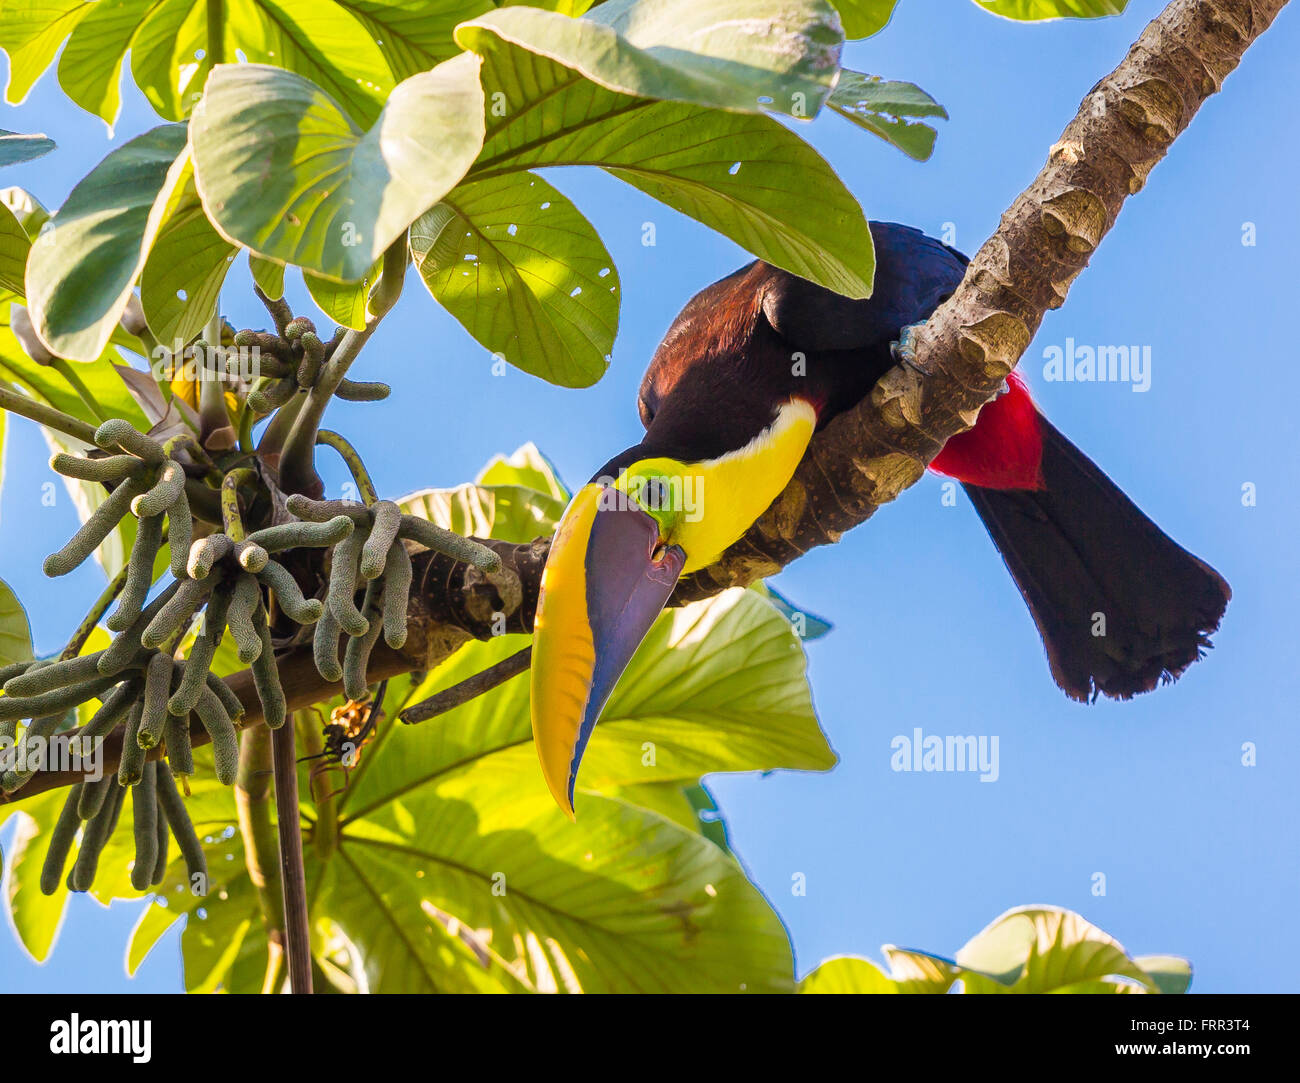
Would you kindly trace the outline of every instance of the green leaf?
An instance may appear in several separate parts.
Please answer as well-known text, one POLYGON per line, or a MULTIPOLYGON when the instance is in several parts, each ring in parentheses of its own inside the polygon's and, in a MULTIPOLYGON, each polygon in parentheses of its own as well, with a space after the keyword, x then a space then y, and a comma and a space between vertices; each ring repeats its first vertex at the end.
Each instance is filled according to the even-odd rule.
POLYGON ((832 0, 843 21, 846 39, 864 38, 875 34, 882 30, 891 19, 898 0, 832 0))
POLYGON ((549 459, 533 443, 529 442, 521 446, 508 456, 497 455, 481 470, 475 479, 475 484, 484 486, 501 485, 519 485, 545 493, 567 504, 571 494, 560 478, 556 469, 549 459))
POLYGON ((43 134, 19 134, 0 129, 0 166, 12 165, 37 158, 55 149, 56 144, 43 134))
POLYGON ((164 124, 128 142, 110 154, 78 184, 41 233, 28 260, 26 283, 29 308, 37 333, 54 354, 65 358, 88 361, 98 358, 110 340, 161 221, 162 207, 179 179, 186 136, 185 125, 164 124))
POLYGON ((500 93, 511 106, 502 116, 489 115, 485 146, 468 179, 474 181, 542 166, 598 165, 640 190, 731 238, 756 256, 849 297, 869 296, 874 268, 874 251, 863 210, 824 160, 801 139, 771 117, 711 110, 688 104, 634 99, 610 91, 552 61, 503 44, 489 48, 484 58, 483 83, 490 102, 500 93))
POLYGON ((26 190, 17 186, 0 189, 0 200, 15 216, 21 224, 30 239, 34 240, 39 234, 40 230, 49 219, 49 213, 39 200, 26 190))
POLYGON ((159 342, 179 352, 181 347, 197 337, 211 318, 217 304, 220 290, 237 251, 215 231, 203 210, 195 184, 191 156, 187 151, 177 163, 177 170, 157 211, 159 224, 140 277, 140 301, 150 330, 159 342))
POLYGON ((0 287, 20 297, 24 295, 25 286, 24 281, 27 257, 31 247, 29 236, 19 219, 7 205, 0 205, 0 287))
POLYGON ((887 973, 866 959, 844 957, 828 960, 801 982, 800 992, 821 993, 893 992, 904 993, 944 993, 960 980, 964 993, 1185 993, 1191 982, 1191 968, 1186 960, 1171 956, 1129 957, 1116 940, 1074 912, 1056 907, 1030 906, 1007 911, 963 947, 955 962, 940 957, 886 946, 883 951, 889 965, 887 973))
POLYGON ((800 609, 765 581, 758 581, 750 587, 766 599, 790 623, 796 634, 805 641, 820 639, 832 630, 833 625, 826 619, 800 609))
POLYGON ((4 581, 0 579, 0 666, 31 659, 33 655, 29 621, 24 608, 14 592, 4 581))
POLYGON ((1122 14, 1127 6, 1129 0, 975 0, 978 6, 994 14, 1019 21, 1037 21, 1064 17, 1077 18, 1092 18, 1122 14))
POLYGON ((937 134, 932 126, 906 119, 910 117, 948 117, 947 111, 925 92, 912 83, 883 81, 877 77, 845 69, 829 102, 834 111, 891 143, 916 160, 926 160, 931 156, 937 134))
POLYGON ((335 323, 358 330, 364 329, 367 318, 367 304, 371 287, 380 275, 382 259, 376 261, 362 279, 355 283, 341 283, 309 273, 304 273, 304 280, 310 295, 321 310, 335 323))
POLYGON ((514 543, 525 543, 551 532, 564 511, 567 501, 520 485, 463 485, 452 489, 429 489, 410 494, 399 501, 404 511, 426 519, 444 528, 466 536, 487 537, 514 543))
POLYGON ((779 112, 801 117, 815 116, 831 90, 844 37, 833 7, 820 0, 609 0, 581 20, 529 7, 507 7, 456 28, 457 43, 481 53, 496 46, 492 38, 564 65, 603 87, 628 96, 676 101, 732 110, 779 112))
POLYGON ((605 373, 617 330, 619 311, 619 281, 613 260, 593 226, 562 193, 534 174, 525 172, 460 185, 411 227, 411 250, 420 274, 433 296, 486 348, 526 371, 560 386, 581 387, 594 383, 605 373))
POLYGON ((255 283, 271 300, 277 300, 283 297, 284 278, 285 264, 260 258, 250 252, 249 257, 250 270, 255 283))
MULTIPOLYGON (((209 50, 208 4, 201 0, 32 0, 13 0, 0 23, 0 44, 11 56, 11 77, 6 100, 17 104, 66 40, 58 71, 60 84, 69 97, 112 127, 120 111, 118 85, 124 60, 129 51, 133 78, 153 106, 165 119, 184 120, 197 101, 214 62, 209 50)), ((363 124, 373 120, 394 83, 393 72, 428 58, 417 71, 455 52, 450 33, 456 17, 447 0, 399 3, 371 0, 333 3, 320 0, 239 0, 222 6, 221 49, 225 59, 267 63, 314 78, 363 124), (393 56, 391 64, 378 40, 389 39, 393 56)), ((459 4, 464 19, 485 10, 482 2, 459 4)))
POLYGON ((898 984, 869 959, 851 956, 838 956, 826 960, 800 982, 797 991, 802 994, 824 994, 899 993, 898 984))
POLYGON ((9 56, 9 76, 4 99, 11 104, 18 104, 23 100, 39 76, 47 69, 63 42, 78 24, 94 7, 83 0, 19 0, 6 3, 0 23, 0 46, 9 56))
MULTIPOLYGON (((55 790, 26 801, 19 812, 13 850, 8 863, 6 904, 13 928, 20 943, 34 961, 43 962, 47 959, 58 937, 66 908, 69 892, 61 879, 53 895, 45 896, 40 889, 40 876, 52 830, 67 797, 67 790, 55 790)), ((67 867, 74 861, 77 848, 75 842, 70 851, 67 867)))
POLYGON ((328 94, 300 76, 267 66, 247 64, 221 66, 213 73, 191 123, 197 184, 209 217, 225 237, 262 255, 341 281, 358 281, 411 222, 456 185, 482 145, 484 108, 476 57, 464 54, 399 84, 371 131, 362 133, 328 94))

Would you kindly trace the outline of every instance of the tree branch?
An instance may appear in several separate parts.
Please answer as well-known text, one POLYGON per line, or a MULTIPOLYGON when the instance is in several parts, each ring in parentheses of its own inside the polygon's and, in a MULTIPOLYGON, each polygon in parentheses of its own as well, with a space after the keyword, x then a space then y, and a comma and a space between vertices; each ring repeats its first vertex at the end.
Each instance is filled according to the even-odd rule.
MULTIPOLYGON (((960 287, 918 333, 914 364, 897 366, 884 376, 868 398, 818 432, 791 482, 750 531, 714 564, 683 581, 672 598, 678 605, 771 575, 815 546, 832 543, 918 480, 948 438, 968 428, 1024 352, 1048 309, 1058 307, 1129 196, 1142 189, 1150 172, 1208 97, 1218 90, 1250 44, 1268 28, 1287 0, 1175 0, 1145 30, 1121 64, 1088 94, 1032 184, 1004 215, 998 230, 978 251, 960 287)), ((434 666, 468 640, 491 638, 496 614, 504 614, 507 632, 531 633, 549 538, 522 545, 484 541, 503 558, 501 570, 487 573, 432 551, 414 555, 415 575, 408 614, 410 634, 401 652, 377 644, 367 673, 371 682, 434 666)), ((309 650, 298 649, 279 657, 281 677, 290 710, 306 706, 340 691, 317 674, 309 650)), ((81 779, 70 772, 42 771, 6 800, 20 800, 81 779)), ((244 727, 263 721, 250 673, 246 671, 226 679, 246 707, 244 727)), ((104 741, 104 771, 116 769, 120 730, 104 741)), ((207 735, 196 722, 191 732, 194 745, 206 743, 207 735)))

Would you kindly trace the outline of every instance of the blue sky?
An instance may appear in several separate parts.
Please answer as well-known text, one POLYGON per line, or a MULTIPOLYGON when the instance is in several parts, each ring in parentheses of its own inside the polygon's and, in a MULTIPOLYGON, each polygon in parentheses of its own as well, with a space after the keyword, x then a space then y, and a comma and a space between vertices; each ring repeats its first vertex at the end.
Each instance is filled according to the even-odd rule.
MULTIPOLYGON (((968 503, 944 507, 940 480, 930 476, 837 545, 811 553, 774 581, 795 602, 834 621, 834 633, 809 645, 810 674, 820 720, 841 761, 831 773, 716 777, 712 783, 739 853, 790 929, 801 974, 832 953, 877 953, 883 942, 949 954, 1006 908, 1044 902, 1078 909, 1136 953, 1177 953, 1192 959, 1199 991, 1296 991, 1287 960, 1300 951, 1292 910, 1300 885, 1294 775, 1297 759, 1298 475, 1294 412, 1300 389, 1291 320, 1300 224, 1294 205, 1300 129, 1295 110, 1300 17, 1286 10, 1135 196, 1060 310, 1049 314, 1021 366, 1043 409, 1173 537, 1221 570, 1235 591, 1213 652, 1176 684, 1129 703, 1072 704, 1053 686, 1032 621, 968 503), (925 733, 998 736, 1000 777, 891 771, 891 740, 920 726, 925 733), (1067 341, 1151 346, 1151 387, 1044 381, 1044 352, 1067 341), (1257 765, 1242 766, 1244 743, 1256 745, 1257 765), (1255 485, 1256 506, 1242 506, 1244 484, 1255 485), (1097 872, 1105 875, 1105 897, 1092 894, 1097 872), (1254 223, 1255 245, 1242 245, 1245 224, 1254 223)), ((625 304, 611 371, 594 389, 558 390, 516 371, 493 377, 490 357, 421 291, 417 279, 358 364, 357 378, 389 380, 396 394, 382 406, 335 404, 332 422, 356 440, 385 496, 468 480, 490 456, 533 439, 574 484, 638 438, 635 388, 659 338, 687 297, 748 259, 736 246, 602 174, 565 170, 549 174, 599 228, 620 270, 625 304), (421 433, 418 450, 394 454, 393 432, 421 433), (640 244, 645 221, 656 223, 656 247, 640 244)), ((1135 0, 1122 18, 1021 27, 954 0, 904 0, 892 24, 876 38, 847 47, 846 66, 919 83, 950 110, 932 161, 921 165, 829 114, 803 129, 873 216, 939 233, 950 223, 958 246, 973 253, 1034 174, 1084 94, 1117 63, 1162 3, 1135 0)), ((75 529, 70 503, 44 509, 37 498, 48 454, 32 425, 11 424, 0 507, 0 572, 29 606, 38 651, 59 647, 97 573, 87 568, 54 583, 39 576, 40 561, 75 529)), ((7 933, 0 935, 0 989, 147 991, 181 988, 174 932, 129 982, 121 956, 138 908, 77 900, 50 963, 36 968, 7 933)), ((60 149, 4 175, 54 207, 109 148, 102 123, 65 101, 47 74, 21 108, 0 107, 0 129, 48 132, 60 149)), ((267 322, 241 278, 231 279, 222 308, 238 327, 267 322)), ((157 122, 133 88, 117 131, 126 138, 157 122)))

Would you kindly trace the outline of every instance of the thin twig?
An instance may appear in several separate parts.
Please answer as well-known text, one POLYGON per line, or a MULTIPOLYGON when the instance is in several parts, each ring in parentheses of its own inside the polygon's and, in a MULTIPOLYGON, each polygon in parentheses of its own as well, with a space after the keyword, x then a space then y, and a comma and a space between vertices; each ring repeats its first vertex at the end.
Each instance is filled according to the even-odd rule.
POLYGON ((272 732, 272 745, 286 937, 286 949, 291 992, 295 994, 312 994, 312 964, 300 817, 294 725, 283 725, 272 732))
POLYGON ((408 724, 419 723, 450 711, 491 690, 529 669, 531 664, 532 644, 480 672, 402 711, 399 716, 401 721, 408 724))

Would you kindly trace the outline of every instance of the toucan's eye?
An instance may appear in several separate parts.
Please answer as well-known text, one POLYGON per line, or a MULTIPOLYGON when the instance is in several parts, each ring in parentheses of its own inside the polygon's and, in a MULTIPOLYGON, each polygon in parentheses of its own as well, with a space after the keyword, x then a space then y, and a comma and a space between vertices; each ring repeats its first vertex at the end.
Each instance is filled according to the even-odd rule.
POLYGON ((643 499, 648 506, 657 510, 661 509, 664 505, 665 497, 665 486, 663 480, 659 478, 651 478, 646 483, 643 490, 643 499))

